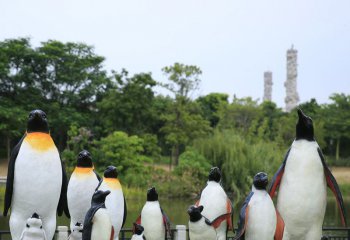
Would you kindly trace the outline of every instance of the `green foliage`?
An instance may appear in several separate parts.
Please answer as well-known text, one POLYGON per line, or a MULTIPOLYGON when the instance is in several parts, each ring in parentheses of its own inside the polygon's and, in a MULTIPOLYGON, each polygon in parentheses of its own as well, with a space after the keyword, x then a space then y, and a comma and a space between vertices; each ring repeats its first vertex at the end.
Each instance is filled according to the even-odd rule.
POLYGON ((212 136, 195 141, 194 147, 209 160, 211 164, 221 168, 223 175, 223 184, 226 189, 234 192, 238 199, 250 191, 253 177, 256 173, 263 171, 268 173, 270 180, 283 159, 283 151, 281 151, 275 143, 263 142, 263 141, 252 143, 233 130, 216 130, 212 136))
POLYGON ((77 125, 71 125, 71 126, 67 134, 68 134, 67 148, 63 151, 62 155, 62 159, 65 163, 68 168, 72 171, 76 164, 77 156, 83 149, 85 149, 91 151, 89 149, 93 143, 92 140, 92 132, 88 129, 83 127, 79 128, 78 127, 77 125))
POLYGON ((129 136, 124 132, 116 131, 98 141, 95 142, 96 147, 93 154, 97 160, 97 167, 100 172, 103 172, 107 166, 112 165, 116 166, 121 177, 128 186, 142 187, 147 185, 148 180, 151 169, 145 163, 152 163, 152 159, 144 155, 144 140, 137 136, 129 136))
POLYGON ((184 185, 189 185, 190 189, 186 189, 190 192, 198 192, 206 181, 208 176, 208 172, 211 166, 208 160, 202 155, 194 149, 189 149, 180 155, 179 164, 174 171, 175 174, 181 177, 184 182, 184 185))
POLYGON ((204 119, 208 120, 210 123, 210 127, 215 127, 219 123, 222 118, 225 111, 228 105, 228 96, 227 94, 219 93, 212 93, 205 96, 201 97, 200 97, 196 100, 199 104, 202 110, 204 119))
POLYGON ((154 93, 152 88, 157 84, 152 78, 151 73, 146 73, 136 74, 132 77, 128 77, 128 73, 125 69, 121 71, 123 72, 114 74, 114 81, 112 86, 108 91, 105 96, 98 104, 101 122, 106 128, 107 132, 118 130, 124 131, 130 134, 142 134, 150 131, 153 127, 153 125, 156 121, 157 115, 153 113, 153 105, 154 93))

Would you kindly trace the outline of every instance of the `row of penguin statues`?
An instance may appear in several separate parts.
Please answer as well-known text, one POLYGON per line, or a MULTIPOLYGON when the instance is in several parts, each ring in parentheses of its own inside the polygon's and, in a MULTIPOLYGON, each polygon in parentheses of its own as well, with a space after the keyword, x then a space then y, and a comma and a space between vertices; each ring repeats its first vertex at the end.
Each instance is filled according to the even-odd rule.
MULTIPOLYGON (((118 239, 119 232, 124 225, 127 214, 127 207, 116 168, 112 166, 106 167, 102 180, 94 170, 91 154, 85 149, 78 154, 76 166, 70 178, 69 183, 58 151, 50 135, 46 113, 40 110, 33 110, 28 117, 26 133, 12 151, 8 169, 3 216, 7 216, 11 207, 9 224, 12 240, 53 240, 56 227, 56 214, 70 217, 71 240, 105 240, 118 239)), ((258 240, 321 240, 323 222, 327 200, 327 185, 335 195, 339 207, 342 224, 346 227, 346 219, 343 199, 337 183, 326 164, 322 153, 315 139, 312 119, 305 115, 299 108, 296 129, 296 136, 281 165, 268 187, 268 175, 262 171, 254 176, 251 191, 246 198, 239 214, 238 230, 234 239, 258 240), (276 209, 272 200, 279 187, 276 209)), ((231 202, 221 185, 221 170, 214 166, 210 170, 207 183, 196 203, 188 208, 189 222, 189 236, 191 240, 225 240, 229 230, 233 230, 233 212, 231 202)), ((147 200, 138 219, 134 222, 132 239, 163 240, 171 235, 169 219, 160 206, 156 189, 153 187, 147 190, 147 200)))

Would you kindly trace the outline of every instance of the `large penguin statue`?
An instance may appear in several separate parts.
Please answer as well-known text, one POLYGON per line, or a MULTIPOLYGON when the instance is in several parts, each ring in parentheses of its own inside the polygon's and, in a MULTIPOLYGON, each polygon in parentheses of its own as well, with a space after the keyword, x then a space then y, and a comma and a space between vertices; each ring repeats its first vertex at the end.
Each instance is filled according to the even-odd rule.
POLYGON ((114 239, 117 240, 119 233, 125 222, 127 214, 127 208, 125 198, 123 194, 122 187, 118 179, 118 173, 116 167, 110 165, 104 172, 104 177, 99 186, 98 189, 105 191, 108 190, 111 192, 106 198, 105 204, 108 212, 110 216, 112 224, 114 228, 114 239))
POLYGON ((299 119, 296 125, 296 137, 286 155, 282 164, 274 176, 269 192, 272 198, 278 186, 279 188, 277 203, 277 208, 281 215, 285 223, 285 227, 284 240, 321 240, 322 228, 326 207, 327 199, 327 185, 334 193, 340 210, 340 214, 343 225, 346 226, 346 221, 344 205, 341 193, 337 183, 329 168, 327 166, 323 155, 314 137, 313 120, 307 116, 299 109, 298 112, 299 119))
POLYGON ((230 217, 231 213, 227 213, 217 217, 217 218, 212 221, 211 221, 204 216, 202 214, 204 206, 196 206, 194 205, 189 207, 188 212, 190 219, 188 224, 189 226, 189 236, 191 240, 217 240, 218 238, 218 229, 222 222, 226 221, 227 217, 230 217))
POLYGON ((170 227, 170 222, 168 218, 160 206, 158 199, 158 194, 154 186, 153 188, 148 189, 147 194, 147 200, 143 208, 139 217, 136 221, 136 223, 144 227, 144 234, 147 240, 162 240, 166 239, 167 232, 171 236, 170 227))
POLYGON ((136 223, 133 223, 133 230, 134 234, 132 236, 131 240, 146 240, 145 236, 144 235, 144 230, 143 226, 140 225, 136 223))
POLYGON ((68 206, 71 217, 70 226, 71 232, 74 227, 76 223, 83 223, 86 213, 89 209, 91 205, 91 199, 99 183, 100 177, 95 173, 93 165, 91 155, 88 151, 84 150, 78 154, 77 164, 69 180, 67 194, 68 206))
POLYGON ((114 232, 112 224, 108 213, 106 209, 105 202, 106 197, 110 194, 110 191, 105 191, 97 190, 94 194, 91 201, 91 207, 86 214, 83 226, 83 240, 112 240, 114 237, 114 232))
POLYGON ((4 211, 4 216, 6 216, 11 206, 11 214, 9 223, 11 234, 13 240, 19 240, 25 226, 27 218, 35 212, 41 216, 45 232, 48 239, 52 239, 54 235, 56 226, 56 211, 60 216, 64 211, 68 217, 69 215, 67 204, 67 177, 57 149, 50 135, 46 115, 42 110, 33 110, 29 115, 27 123, 27 131, 11 153, 8 169, 5 198, 4 211))
POLYGON ((283 220, 275 208, 271 198, 267 192, 266 193, 266 189, 268 182, 268 178, 266 173, 261 172, 255 175, 253 182, 252 190, 246 199, 240 212, 239 227, 236 235, 235 240, 283 240, 284 224, 283 220))
POLYGON ((20 239, 23 240, 47 240, 45 232, 43 228, 42 227, 42 222, 38 214, 36 213, 34 213, 31 218, 28 219, 26 223, 26 226, 22 234, 20 239))
POLYGON ((221 223, 221 225, 216 229, 218 240, 226 240, 227 232, 229 230, 233 230, 232 221, 233 212, 231 202, 221 185, 221 172, 218 167, 214 167, 210 169, 210 170, 206 187, 202 190, 199 201, 197 201, 196 206, 202 205, 204 207, 202 215, 212 221, 220 216, 225 215, 227 216, 227 219, 221 223))

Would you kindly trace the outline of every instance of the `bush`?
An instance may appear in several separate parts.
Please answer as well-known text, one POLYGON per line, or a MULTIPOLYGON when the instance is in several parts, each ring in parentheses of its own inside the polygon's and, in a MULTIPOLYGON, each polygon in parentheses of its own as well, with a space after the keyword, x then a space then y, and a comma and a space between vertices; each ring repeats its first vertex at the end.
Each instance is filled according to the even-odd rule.
POLYGON ((94 150, 94 155, 97 159, 97 167, 100 172, 103 172, 107 166, 112 165, 116 166, 120 175, 123 180, 123 182, 129 186, 139 187, 146 186, 148 181, 147 181, 151 172, 151 167, 144 164, 147 163, 152 163, 152 159, 143 155, 144 147, 143 149, 144 140, 136 136, 129 136, 124 132, 117 131, 98 141, 95 142, 96 147, 94 150))
POLYGON ((278 167, 282 162, 284 154, 278 147, 277 143, 270 142, 256 141, 252 143, 242 137, 232 130, 224 130, 222 131, 216 130, 211 137, 203 139, 199 139, 194 143, 194 147, 210 161, 212 165, 220 166, 223 176, 223 185, 226 190, 233 191, 238 199, 239 200, 241 196, 246 194, 251 190, 253 176, 257 173, 263 171, 267 173, 270 180, 278 168, 278 167))

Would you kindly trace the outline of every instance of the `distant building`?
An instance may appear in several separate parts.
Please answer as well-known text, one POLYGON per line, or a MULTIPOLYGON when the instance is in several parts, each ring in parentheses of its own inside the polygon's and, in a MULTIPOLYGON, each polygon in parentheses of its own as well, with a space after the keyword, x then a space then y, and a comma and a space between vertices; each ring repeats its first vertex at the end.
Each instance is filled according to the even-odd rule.
POLYGON ((299 100, 299 96, 297 90, 297 50, 293 49, 293 44, 291 48, 287 52, 287 79, 284 85, 286 89, 285 105, 285 109, 288 113, 289 112, 298 105, 299 100))
POLYGON ((264 92, 263 101, 272 101, 272 88, 273 84, 272 77, 272 72, 268 71, 266 72, 264 72, 264 92))

